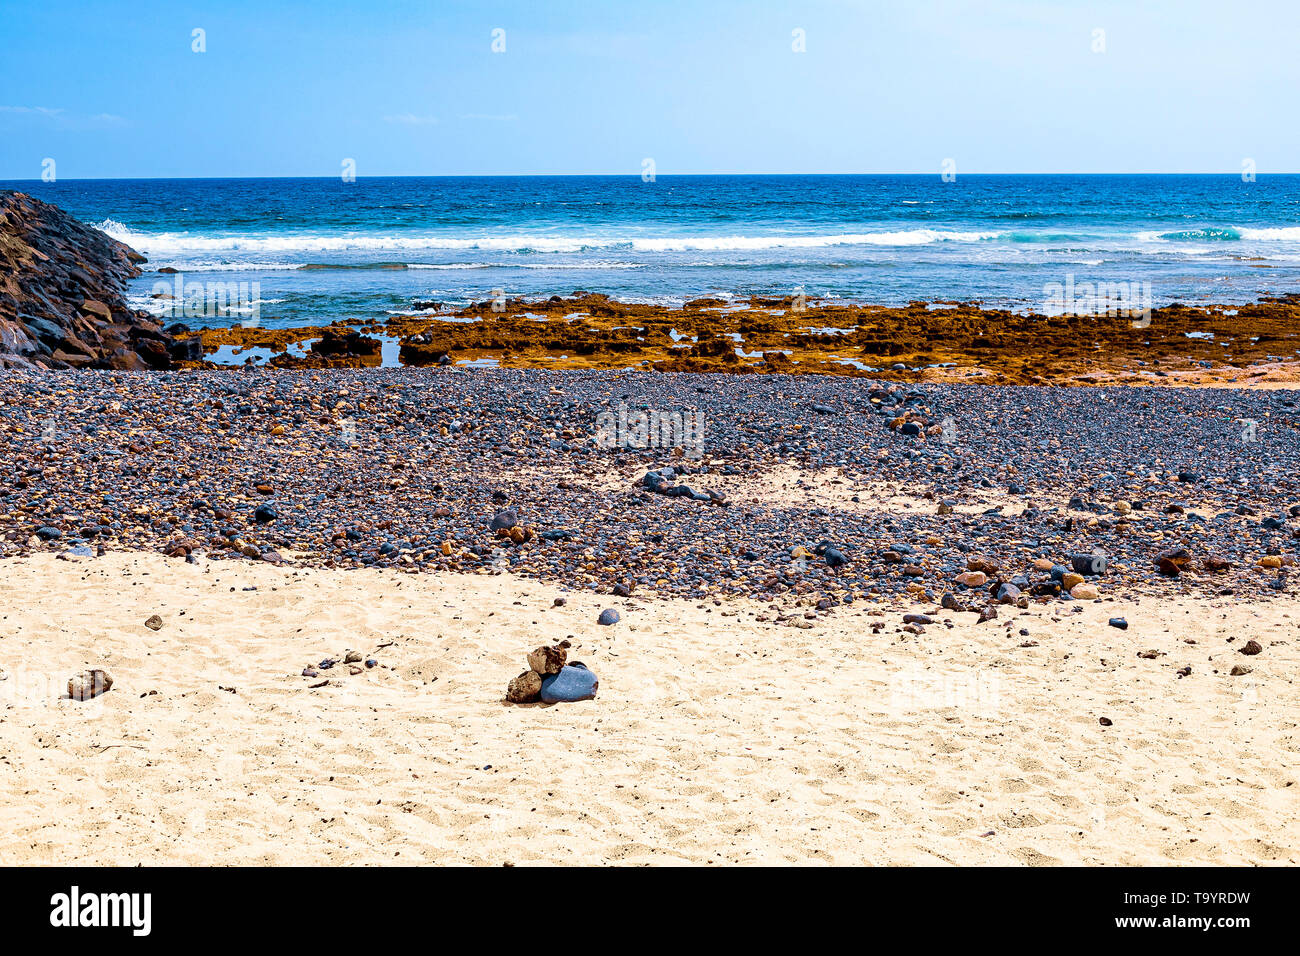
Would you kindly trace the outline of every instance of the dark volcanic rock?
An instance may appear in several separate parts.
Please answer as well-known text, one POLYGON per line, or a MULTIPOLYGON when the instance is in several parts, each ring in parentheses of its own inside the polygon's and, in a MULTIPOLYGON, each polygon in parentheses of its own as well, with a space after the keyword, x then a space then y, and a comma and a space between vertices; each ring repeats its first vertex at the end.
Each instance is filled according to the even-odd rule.
POLYGON ((141 274, 137 264, 146 260, 124 244, 78 221, 56 207, 21 193, 0 191, 0 368, 19 367, 56 368, 90 367, 134 370, 171 368, 175 359, 191 356, 194 348, 169 336, 147 313, 129 309, 124 298, 127 281, 141 274))

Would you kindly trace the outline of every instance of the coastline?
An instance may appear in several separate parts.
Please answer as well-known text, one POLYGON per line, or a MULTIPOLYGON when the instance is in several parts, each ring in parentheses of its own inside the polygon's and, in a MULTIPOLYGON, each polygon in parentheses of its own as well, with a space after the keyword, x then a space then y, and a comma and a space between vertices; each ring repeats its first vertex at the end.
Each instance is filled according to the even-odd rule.
POLYGON ((1041 317, 948 302, 897 309, 784 299, 699 300, 673 310, 587 295, 498 301, 375 322, 314 328, 202 330, 195 345, 265 347, 270 368, 225 368, 182 358, 162 369, 17 367, 0 376, 0 430, 8 476, 0 517, 0 596, 10 609, 0 647, 0 862, 93 864, 670 863, 1045 865, 1295 864, 1300 838, 1290 810, 1300 657, 1286 627, 1300 612, 1300 478, 1294 470, 1297 364, 1277 355, 1296 345, 1300 301, 1153 310, 1149 316, 1041 317), (596 699, 554 706, 508 704, 505 689, 531 648, 564 643, 601 681, 596 699), (106 694, 74 700, 70 677, 92 667, 114 675, 106 694), (1156 383, 1187 388, 1063 388, 1156 383))

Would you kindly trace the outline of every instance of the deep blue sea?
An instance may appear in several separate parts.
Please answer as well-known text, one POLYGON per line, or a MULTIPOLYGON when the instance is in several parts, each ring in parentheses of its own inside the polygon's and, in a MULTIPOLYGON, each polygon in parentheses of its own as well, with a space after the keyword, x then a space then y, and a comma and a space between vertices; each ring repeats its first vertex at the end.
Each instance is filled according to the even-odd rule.
MULTIPOLYGON (((1150 282, 1153 302, 1251 302, 1261 295, 1300 291, 1300 176, 1157 176, 963 175, 948 183, 939 176, 867 176, 662 176, 652 183, 634 177, 372 178, 357 179, 100 180, 1 183, 63 206, 149 256, 149 268, 174 267, 189 281, 257 282, 263 325, 298 325, 344 318, 381 318, 427 299, 454 306, 489 297, 496 288, 511 296, 540 297, 589 289, 627 300, 679 303, 693 297, 804 294, 886 304, 923 300, 979 300, 987 305, 1041 310, 1045 285, 1074 282, 1150 282)), ((161 276, 148 270, 132 287, 133 300, 144 307, 161 276)), ((228 324, 241 318, 230 313, 196 323, 228 324)))

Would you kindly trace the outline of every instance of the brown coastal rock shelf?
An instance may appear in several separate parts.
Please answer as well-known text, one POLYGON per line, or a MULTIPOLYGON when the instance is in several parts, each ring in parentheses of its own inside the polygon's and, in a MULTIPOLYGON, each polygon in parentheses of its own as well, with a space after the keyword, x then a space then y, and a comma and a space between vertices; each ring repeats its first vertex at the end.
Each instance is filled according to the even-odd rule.
POLYGON ((995 384, 1195 384, 1300 383, 1300 297, 1290 296, 1243 305, 1170 306, 1151 311, 1149 325, 1124 316, 1058 317, 981 308, 977 303, 914 303, 902 308, 821 302, 796 310, 792 299, 694 300, 679 308, 615 301, 602 294, 578 293, 543 301, 509 300, 499 312, 487 301, 458 310, 325 327, 282 329, 242 328, 202 330, 205 355, 224 345, 271 349, 270 365, 286 368, 361 367, 380 364, 380 336, 400 344, 400 364, 418 366, 478 363, 513 368, 580 369, 634 369, 659 372, 816 373, 910 381, 983 381, 995 384), (352 346, 337 347, 347 334, 352 346))
POLYGON ((178 341, 162 329, 147 313, 130 309, 124 300, 127 281, 140 274, 139 264, 146 260, 124 244, 79 221, 58 208, 19 192, 0 191, 0 368, 27 367, 55 369, 81 367, 124 369, 166 369, 201 356, 197 340, 178 341))

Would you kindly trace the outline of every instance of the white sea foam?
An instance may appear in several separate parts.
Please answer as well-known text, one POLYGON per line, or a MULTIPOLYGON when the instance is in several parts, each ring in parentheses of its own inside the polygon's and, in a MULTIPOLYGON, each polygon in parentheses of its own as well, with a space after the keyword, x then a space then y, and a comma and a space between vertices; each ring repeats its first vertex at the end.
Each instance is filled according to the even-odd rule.
POLYGON ((1254 228, 1241 227, 1237 229, 1243 239, 1254 240, 1271 240, 1300 241, 1300 227, 1276 227, 1254 228))
POLYGON ((206 236, 177 233, 140 233, 110 219, 98 224, 106 232, 149 256, 233 252, 290 253, 361 251, 442 250, 481 250, 507 252, 574 253, 602 249, 629 249, 640 252, 707 251, 747 251, 780 248, 817 248, 848 245, 911 246, 942 242, 974 242, 998 237, 999 233, 918 229, 887 232, 825 235, 783 236, 779 235, 714 237, 700 236, 640 237, 596 236, 536 236, 524 234, 467 238, 428 236, 357 234, 346 235, 206 236))
POLYGON ((507 269, 556 270, 578 269, 607 270, 641 269, 646 265, 642 263, 614 262, 594 260, 568 263, 534 263, 480 262, 441 264, 407 263, 407 268, 413 270, 427 270, 450 271, 502 268, 507 269))
POLYGON ((1300 241, 1300 227, 1287 226, 1271 227, 1248 227, 1225 226, 1200 229, 1165 231, 1144 231, 1135 235, 1138 240, 1144 242, 1179 242, 1177 243, 1231 241, 1235 239, 1261 241, 1300 241))
POLYGON ((150 262, 150 267, 163 268, 172 268, 184 273, 253 271, 288 271, 299 270, 303 263, 275 262, 194 262, 173 259, 150 262))

